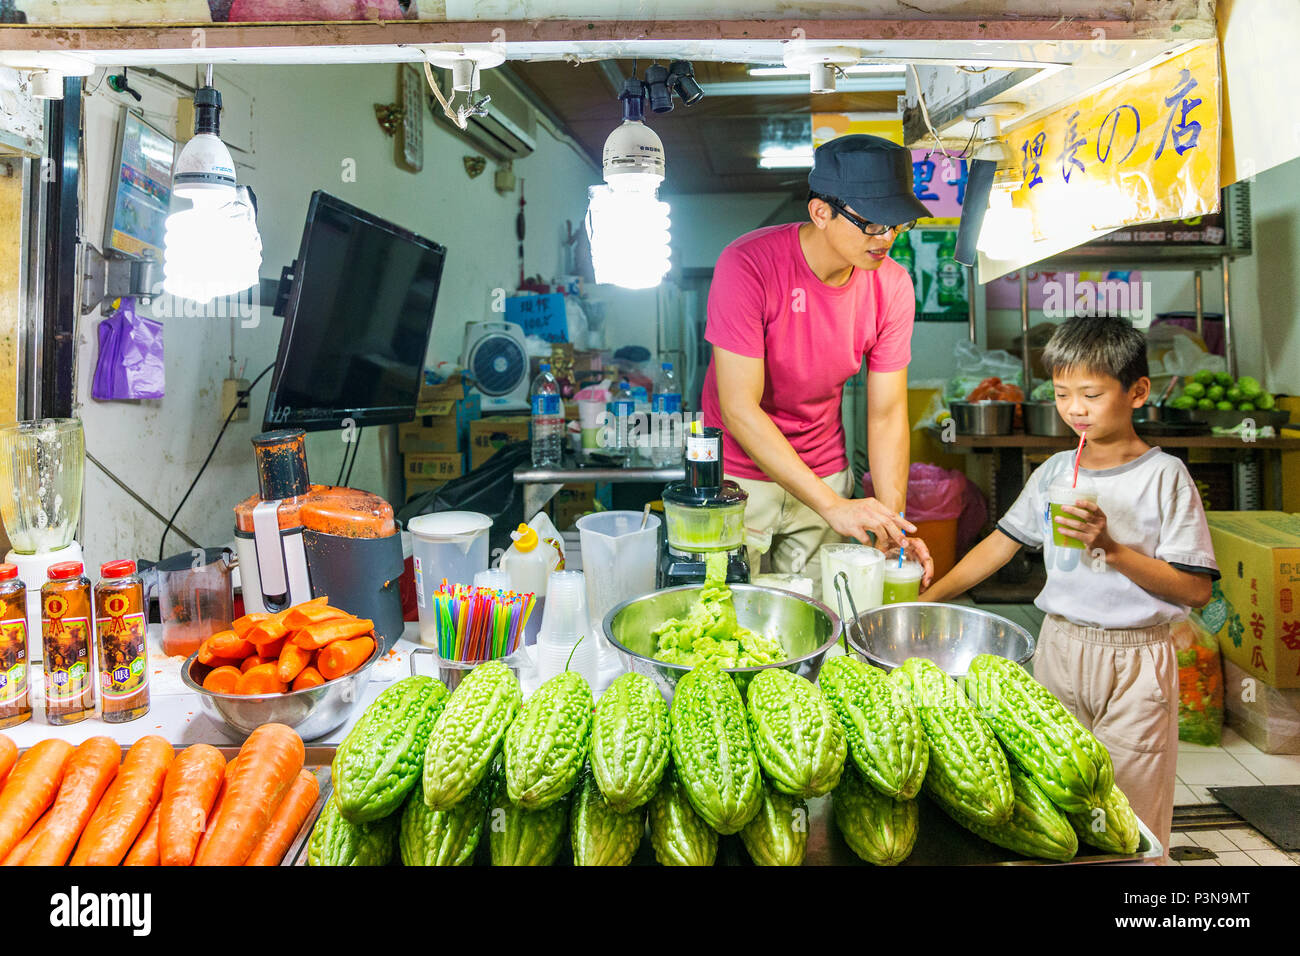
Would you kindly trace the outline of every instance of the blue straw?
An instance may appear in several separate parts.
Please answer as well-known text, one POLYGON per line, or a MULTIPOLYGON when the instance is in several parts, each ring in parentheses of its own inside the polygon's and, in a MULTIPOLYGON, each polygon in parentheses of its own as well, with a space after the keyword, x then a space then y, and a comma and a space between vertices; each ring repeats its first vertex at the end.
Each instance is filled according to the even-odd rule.
MULTIPOLYGON (((900 547, 898 566, 901 570, 904 562, 904 549, 903 545, 905 544, 906 534, 905 530, 900 529, 904 540, 900 547)), ((904 512, 900 511, 898 515, 900 519, 904 518, 904 512)))

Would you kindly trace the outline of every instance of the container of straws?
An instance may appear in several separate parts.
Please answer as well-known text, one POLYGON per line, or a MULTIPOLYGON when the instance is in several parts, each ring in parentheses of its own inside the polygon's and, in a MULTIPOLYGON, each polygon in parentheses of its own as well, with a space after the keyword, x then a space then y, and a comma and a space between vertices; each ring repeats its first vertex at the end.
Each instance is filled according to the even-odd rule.
POLYGON ((534 594, 460 584, 451 585, 444 579, 439 590, 432 595, 435 617, 436 650, 441 680, 453 691, 467 673, 479 664, 489 660, 503 660, 518 676, 520 651, 524 644, 524 630, 536 602, 534 594))

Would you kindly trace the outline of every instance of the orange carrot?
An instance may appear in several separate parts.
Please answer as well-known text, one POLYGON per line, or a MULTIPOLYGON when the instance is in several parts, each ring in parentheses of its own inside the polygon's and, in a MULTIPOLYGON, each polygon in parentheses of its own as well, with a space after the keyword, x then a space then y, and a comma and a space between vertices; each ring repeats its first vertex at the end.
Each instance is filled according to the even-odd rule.
POLYGON ((37 743, 27 750, 16 762, 0 795, 0 859, 6 857, 37 822, 54 801, 73 751, 72 744, 56 738, 51 738, 37 743))
POLYGON ((267 644, 285 636, 288 632, 288 628, 283 625, 276 614, 252 625, 244 634, 244 639, 255 645, 267 644))
POLYGON ((274 866, 279 865, 290 845, 314 807, 319 795, 319 783, 311 771, 303 769, 299 773, 281 801, 266 830, 245 862, 245 866, 274 866))
POLYGON ((89 739, 77 747, 67 765, 66 771, 43 835, 30 851, 25 861, 26 865, 63 866, 67 862, 83 831, 118 772, 122 749, 115 740, 104 735, 89 739))
POLYGON ((231 694, 236 693, 236 687, 241 675, 239 669, 232 665, 223 665, 212 670, 203 681, 203 688, 214 693, 231 694))
POLYGON ((287 635, 266 643, 254 644, 256 655, 264 659, 264 661, 276 661, 283 646, 287 639, 287 635))
POLYGON ((248 630, 259 622, 266 620, 272 616, 270 614, 262 612, 252 612, 232 622, 231 628, 240 638, 246 638, 248 630))
POLYGON ((267 663, 250 669, 239 677, 234 693, 241 695, 259 695, 284 693, 288 688, 288 684, 280 680, 277 674, 277 663, 267 663))
POLYGON ((286 641, 282 648, 277 664, 277 676, 284 683, 292 682, 312 661, 313 651, 303 648, 292 642, 286 641))
POLYGON ((174 750, 168 742, 155 734, 140 738, 129 750, 114 783, 91 818, 69 865, 116 866, 122 861, 159 801, 167 772, 174 758, 174 750))
POLYGON ((161 802, 153 810, 136 840, 122 862, 122 866, 158 866, 160 862, 159 855, 159 829, 161 802))
POLYGON ((316 666, 322 677, 328 681, 354 671, 367 661, 375 650, 375 640, 369 636, 362 636, 354 639, 337 641, 326 646, 318 652, 316 666))
POLYGON ((207 642, 211 651, 215 656, 241 660, 254 652, 254 645, 246 639, 241 638, 232 631, 224 631, 210 637, 207 642))
POLYGON ((238 764, 228 784, 228 793, 210 841, 200 849, 195 865, 243 865, 269 825, 286 793, 304 764, 305 748, 298 734, 283 724, 270 723, 260 726, 252 733, 239 752, 238 764))
POLYGON ((47 826, 52 813, 52 806, 37 822, 1 862, 0 866, 18 866, 23 865, 31 849, 39 839, 47 826))
POLYGON ((295 679, 290 688, 295 691, 319 686, 325 682, 323 677, 314 665, 309 665, 303 669, 295 679))
POLYGON ((311 649, 319 649, 333 642, 357 637, 373 632, 373 621, 366 619, 341 619, 321 622, 301 628, 293 637, 293 642, 300 647, 311 649))
POLYGON ((7 736, 0 734, 0 788, 1 790, 8 775, 17 759, 17 748, 14 742, 7 736))
POLYGON ((204 824, 203 831, 194 855, 193 859, 196 860, 212 837, 222 809, 228 789, 239 756, 237 756, 227 762, 218 793, 204 824))
POLYGON ((308 625, 330 620, 343 619, 354 619, 354 616, 339 608, 315 604, 301 604, 290 609, 283 617, 283 622, 290 631, 296 630, 308 625))
POLYGON ((238 668, 241 674, 246 672, 252 667, 267 663, 274 663, 274 660, 262 657, 254 653, 243 659, 238 668))
POLYGON ((162 866, 188 866, 192 862, 225 775, 226 759, 216 748, 206 744, 196 744, 185 749, 177 758, 167 775, 159 805, 159 855, 162 866))

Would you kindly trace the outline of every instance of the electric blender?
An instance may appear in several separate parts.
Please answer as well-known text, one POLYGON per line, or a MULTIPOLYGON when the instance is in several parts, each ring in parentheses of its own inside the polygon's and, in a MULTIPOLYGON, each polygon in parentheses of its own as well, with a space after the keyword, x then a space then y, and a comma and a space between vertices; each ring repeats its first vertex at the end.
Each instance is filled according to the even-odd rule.
POLYGON ((721 553, 727 556, 727 583, 749 583, 750 574, 745 551, 745 508, 748 495, 734 482, 722 478, 722 430, 717 428, 701 427, 697 421, 686 435, 685 480, 668 485, 662 495, 666 524, 667 545, 661 567, 661 578, 665 587, 702 583, 705 579, 707 557, 721 553))

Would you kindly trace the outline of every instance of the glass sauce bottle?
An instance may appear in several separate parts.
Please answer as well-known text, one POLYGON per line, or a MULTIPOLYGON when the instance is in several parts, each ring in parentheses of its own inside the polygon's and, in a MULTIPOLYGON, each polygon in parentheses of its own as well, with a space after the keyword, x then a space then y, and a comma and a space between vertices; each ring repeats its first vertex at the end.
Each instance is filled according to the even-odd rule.
POLYGON ((47 572, 49 579, 41 589, 43 651, 45 682, 45 705, 47 721, 53 725, 73 724, 94 715, 95 703, 92 675, 91 587, 80 562, 61 562, 50 566, 47 572))
POLYGON ((112 723, 125 722, 139 718, 148 712, 150 704, 142 581, 136 574, 135 561, 119 560, 100 565, 100 580, 94 588, 96 648, 99 670, 102 720, 112 723))
POLYGON ((5 563, 0 565, 0 729, 27 721, 31 715, 28 681, 26 587, 19 578, 16 565, 5 563))

